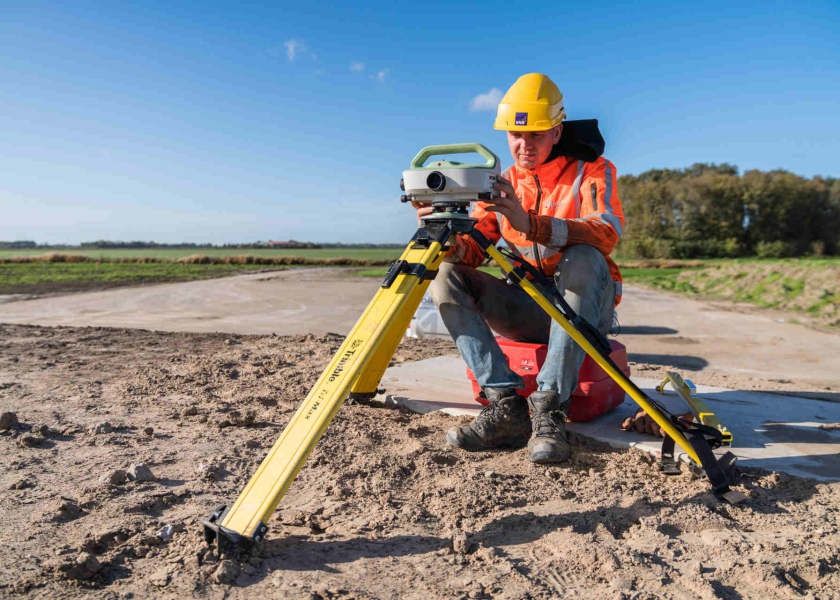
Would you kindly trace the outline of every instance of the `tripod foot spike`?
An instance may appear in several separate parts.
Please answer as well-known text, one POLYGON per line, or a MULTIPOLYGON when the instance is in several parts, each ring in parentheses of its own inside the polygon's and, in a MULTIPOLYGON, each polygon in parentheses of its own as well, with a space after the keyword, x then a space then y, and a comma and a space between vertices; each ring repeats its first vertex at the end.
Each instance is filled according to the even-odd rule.
POLYGON ((225 504, 215 509, 206 520, 202 521, 205 541, 208 545, 216 545, 220 556, 232 556, 248 550, 257 542, 262 541, 269 528, 261 522, 253 538, 248 537, 224 527, 220 524, 227 514, 228 508, 225 504))

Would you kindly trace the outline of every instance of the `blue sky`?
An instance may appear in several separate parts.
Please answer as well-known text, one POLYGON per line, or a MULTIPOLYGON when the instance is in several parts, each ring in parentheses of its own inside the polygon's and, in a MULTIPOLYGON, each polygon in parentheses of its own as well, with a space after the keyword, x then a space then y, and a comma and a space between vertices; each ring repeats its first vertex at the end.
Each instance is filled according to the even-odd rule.
POLYGON ((483 142, 510 164, 504 134, 492 129, 494 110, 475 110, 476 97, 498 95, 525 72, 547 72, 564 92, 569 118, 599 118, 607 143, 606 154, 623 174, 703 162, 731 162, 743 170, 784 168, 803 175, 840 176, 840 6, 837 2, 673 3, 517 3, 371 2, 361 7, 317 3, 120 2, 0 2, 0 240, 27 239, 56 244, 102 239, 221 243, 276 239, 355 242, 405 242, 416 228, 411 208, 399 203, 399 178, 416 152, 425 145, 469 141, 483 142))

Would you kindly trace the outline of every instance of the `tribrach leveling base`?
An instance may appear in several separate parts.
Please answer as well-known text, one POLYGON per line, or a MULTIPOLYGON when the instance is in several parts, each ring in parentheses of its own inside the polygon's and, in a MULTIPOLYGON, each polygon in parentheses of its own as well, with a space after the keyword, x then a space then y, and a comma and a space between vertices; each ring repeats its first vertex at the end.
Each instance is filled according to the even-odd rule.
POLYGON ((269 519, 340 407, 350 394, 373 395, 430 282, 435 276, 451 237, 457 234, 468 235, 483 248, 486 256, 497 262, 511 283, 521 286, 667 433, 662 451, 662 468, 667 474, 679 471, 674 459, 674 444, 679 445, 692 460, 704 469, 717 495, 732 502, 742 499, 729 488, 728 477, 712 452, 722 442, 720 431, 702 424, 684 422, 646 395, 609 359, 610 345, 601 333, 575 313, 547 278, 509 253, 497 248, 473 227, 475 220, 469 217, 468 208, 471 199, 491 199, 492 185, 499 173, 499 159, 487 148, 478 144, 425 147, 412 162, 412 168, 404 173, 405 201, 418 199, 432 203, 434 212, 426 217, 399 259, 390 268, 380 289, 233 505, 219 507, 204 523, 207 543, 216 542, 222 554, 263 539, 268 529, 269 519), (424 166, 431 156, 476 152, 488 161, 483 164, 464 164, 443 160, 424 166), (527 278, 526 271, 534 278, 534 283, 527 278))

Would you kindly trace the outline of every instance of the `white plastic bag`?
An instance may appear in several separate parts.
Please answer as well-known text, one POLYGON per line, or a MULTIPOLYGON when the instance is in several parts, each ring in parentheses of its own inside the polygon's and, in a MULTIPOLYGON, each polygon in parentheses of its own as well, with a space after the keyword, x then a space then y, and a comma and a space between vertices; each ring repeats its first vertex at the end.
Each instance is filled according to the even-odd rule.
POLYGON ((443 322, 439 312, 427 290, 406 332, 406 337, 414 338, 441 337, 448 337, 449 333, 443 322))

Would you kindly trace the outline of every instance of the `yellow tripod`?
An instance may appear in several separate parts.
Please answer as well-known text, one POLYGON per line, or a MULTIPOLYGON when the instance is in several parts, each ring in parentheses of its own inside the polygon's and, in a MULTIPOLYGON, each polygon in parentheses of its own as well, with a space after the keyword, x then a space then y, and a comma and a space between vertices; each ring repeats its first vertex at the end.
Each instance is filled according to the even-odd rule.
POLYGON ((445 212, 443 208, 428 216, 398 260, 392 264, 380 289, 233 505, 216 509, 204 524, 207 543, 217 542, 221 553, 264 538, 269 519, 340 407, 350 394, 373 394, 443 258, 450 238, 456 234, 468 235, 478 242, 488 257, 496 261, 510 280, 524 289, 667 433, 662 455, 663 470, 668 473, 678 472, 673 456, 674 441, 707 472, 716 495, 736 501, 728 486, 728 480, 711 449, 720 445, 720 432, 702 425, 682 422, 639 389, 611 360, 609 343, 595 328, 575 314, 555 288, 526 263, 515 266, 516 257, 497 248, 472 226, 476 221, 466 216, 466 207, 453 212, 445 212), (528 279, 523 268, 531 274, 540 287, 528 279))

